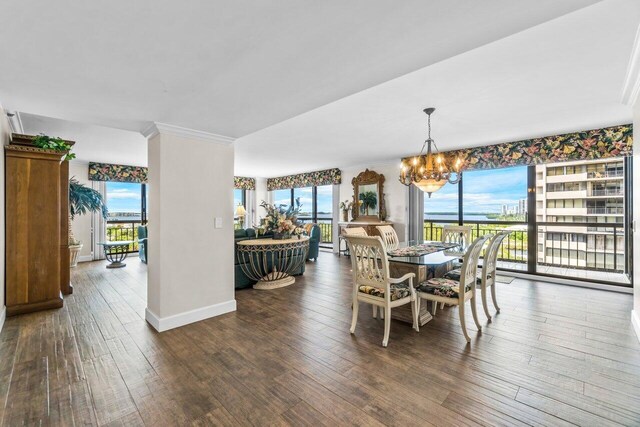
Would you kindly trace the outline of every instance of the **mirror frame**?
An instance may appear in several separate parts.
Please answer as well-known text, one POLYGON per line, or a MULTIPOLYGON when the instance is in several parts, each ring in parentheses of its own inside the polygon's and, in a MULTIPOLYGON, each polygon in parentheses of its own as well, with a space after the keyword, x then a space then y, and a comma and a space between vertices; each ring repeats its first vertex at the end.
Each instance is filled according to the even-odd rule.
POLYGON ((385 179, 384 175, 375 172, 367 169, 352 179, 353 192, 352 221, 360 220, 361 221, 369 221, 373 222, 382 221, 383 213, 386 211, 384 197, 383 186, 385 179), (377 184, 378 196, 378 215, 360 215, 358 201, 359 187, 362 185, 367 185, 370 184, 377 184))

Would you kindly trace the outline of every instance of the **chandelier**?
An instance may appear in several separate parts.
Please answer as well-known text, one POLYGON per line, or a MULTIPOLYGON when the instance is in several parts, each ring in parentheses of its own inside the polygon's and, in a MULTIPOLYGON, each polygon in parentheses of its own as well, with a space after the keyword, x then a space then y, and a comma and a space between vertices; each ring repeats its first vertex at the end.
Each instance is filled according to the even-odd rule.
POLYGON ((428 115, 428 138, 424 143, 418 156, 403 159, 401 165, 401 170, 399 179, 401 183, 407 186, 413 184, 421 190, 427 193, 430 199, 432 193, 438 190, 448 182, 452 184, 458 183, 462 176, 462 169, 463 161, 458 157, 446 156, 441 153, 437 153, 437 147, 434 140, 431 137, 431 115, 435 110, 435 108, 427 108, 423 110, 428 115), (424 154, 425 146, 427 149, 426 156, 424 154), (432 146, 435 148, 436 152, 432 152, 432 146))

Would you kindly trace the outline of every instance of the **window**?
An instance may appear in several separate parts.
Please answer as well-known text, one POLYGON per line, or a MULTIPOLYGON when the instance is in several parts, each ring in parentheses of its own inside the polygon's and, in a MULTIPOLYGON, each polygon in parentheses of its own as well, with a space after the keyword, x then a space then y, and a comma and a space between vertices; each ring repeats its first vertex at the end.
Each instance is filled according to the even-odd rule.
POLYGON ((306 222, 309 221, 313 221, 315 216, 314 205, 314 187, 304 187, 302 188, 297 188, 293 189, 293 197, 294 203, 298 198, 301 204, 301 208, 300 212, 299 219, 306 222))
POLYGON ((135 183, 106 182, 106 202, 109 213, 108 217, 108 221, 141 221, 142 217, 142 188, 143 184, 135 183))
POLYGON ((282 189, 280 190, 275 190, 272 192, 273 198, 273 204, 278 205, 283 205, 290 206, 292 203, 292 189, 282 189))
POLYGON ((146 184, 134 183, 112 182, 106 182, 106 204, 109 212, 108 214, 106 230, 106 241, 134 241, 128 248, 128 252, 134 252, 138 250, 137 241, 137 228, 144 220, 146 223, 146 184))
POLYGON ((527 167, 512 167, 502 169, 469 171, 464 173, 462 185, 463 191, 463 200, 464 220, 526 221, 528 207, 527 200, 527 167))
POLYGON ((237 211, 239 204, 246 208, 246 190, 242 189, 234 189, 234 204, 233 209, 234 225, 234 229, 239 229, 243 228, 244 224, 244 218, 240 219, 237 215, 237 211))

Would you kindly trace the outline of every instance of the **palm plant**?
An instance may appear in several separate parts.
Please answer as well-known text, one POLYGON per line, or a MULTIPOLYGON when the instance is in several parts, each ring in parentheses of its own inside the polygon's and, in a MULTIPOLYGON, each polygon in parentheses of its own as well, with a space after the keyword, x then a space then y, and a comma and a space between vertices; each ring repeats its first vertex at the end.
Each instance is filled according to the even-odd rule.
POLYGON ((81 242, 76 241, 73 234, 71 221, 78 215, 82 215, 94 212, 101 212, 102 217, 106 219, 108 211, 102 195, 97 191, 82 184, 73 176, 69 181, 69 245, 77 245, 81 242))

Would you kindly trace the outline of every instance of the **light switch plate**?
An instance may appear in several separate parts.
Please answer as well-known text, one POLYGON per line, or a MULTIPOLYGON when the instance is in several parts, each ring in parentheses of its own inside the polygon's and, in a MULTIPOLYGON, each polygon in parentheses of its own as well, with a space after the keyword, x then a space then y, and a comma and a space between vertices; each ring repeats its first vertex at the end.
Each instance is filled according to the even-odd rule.
POLYGON ((222 227, 222 218, 220 217, 215 217, 214 220, 214 228, 219 229, 223 228, 222 227))

